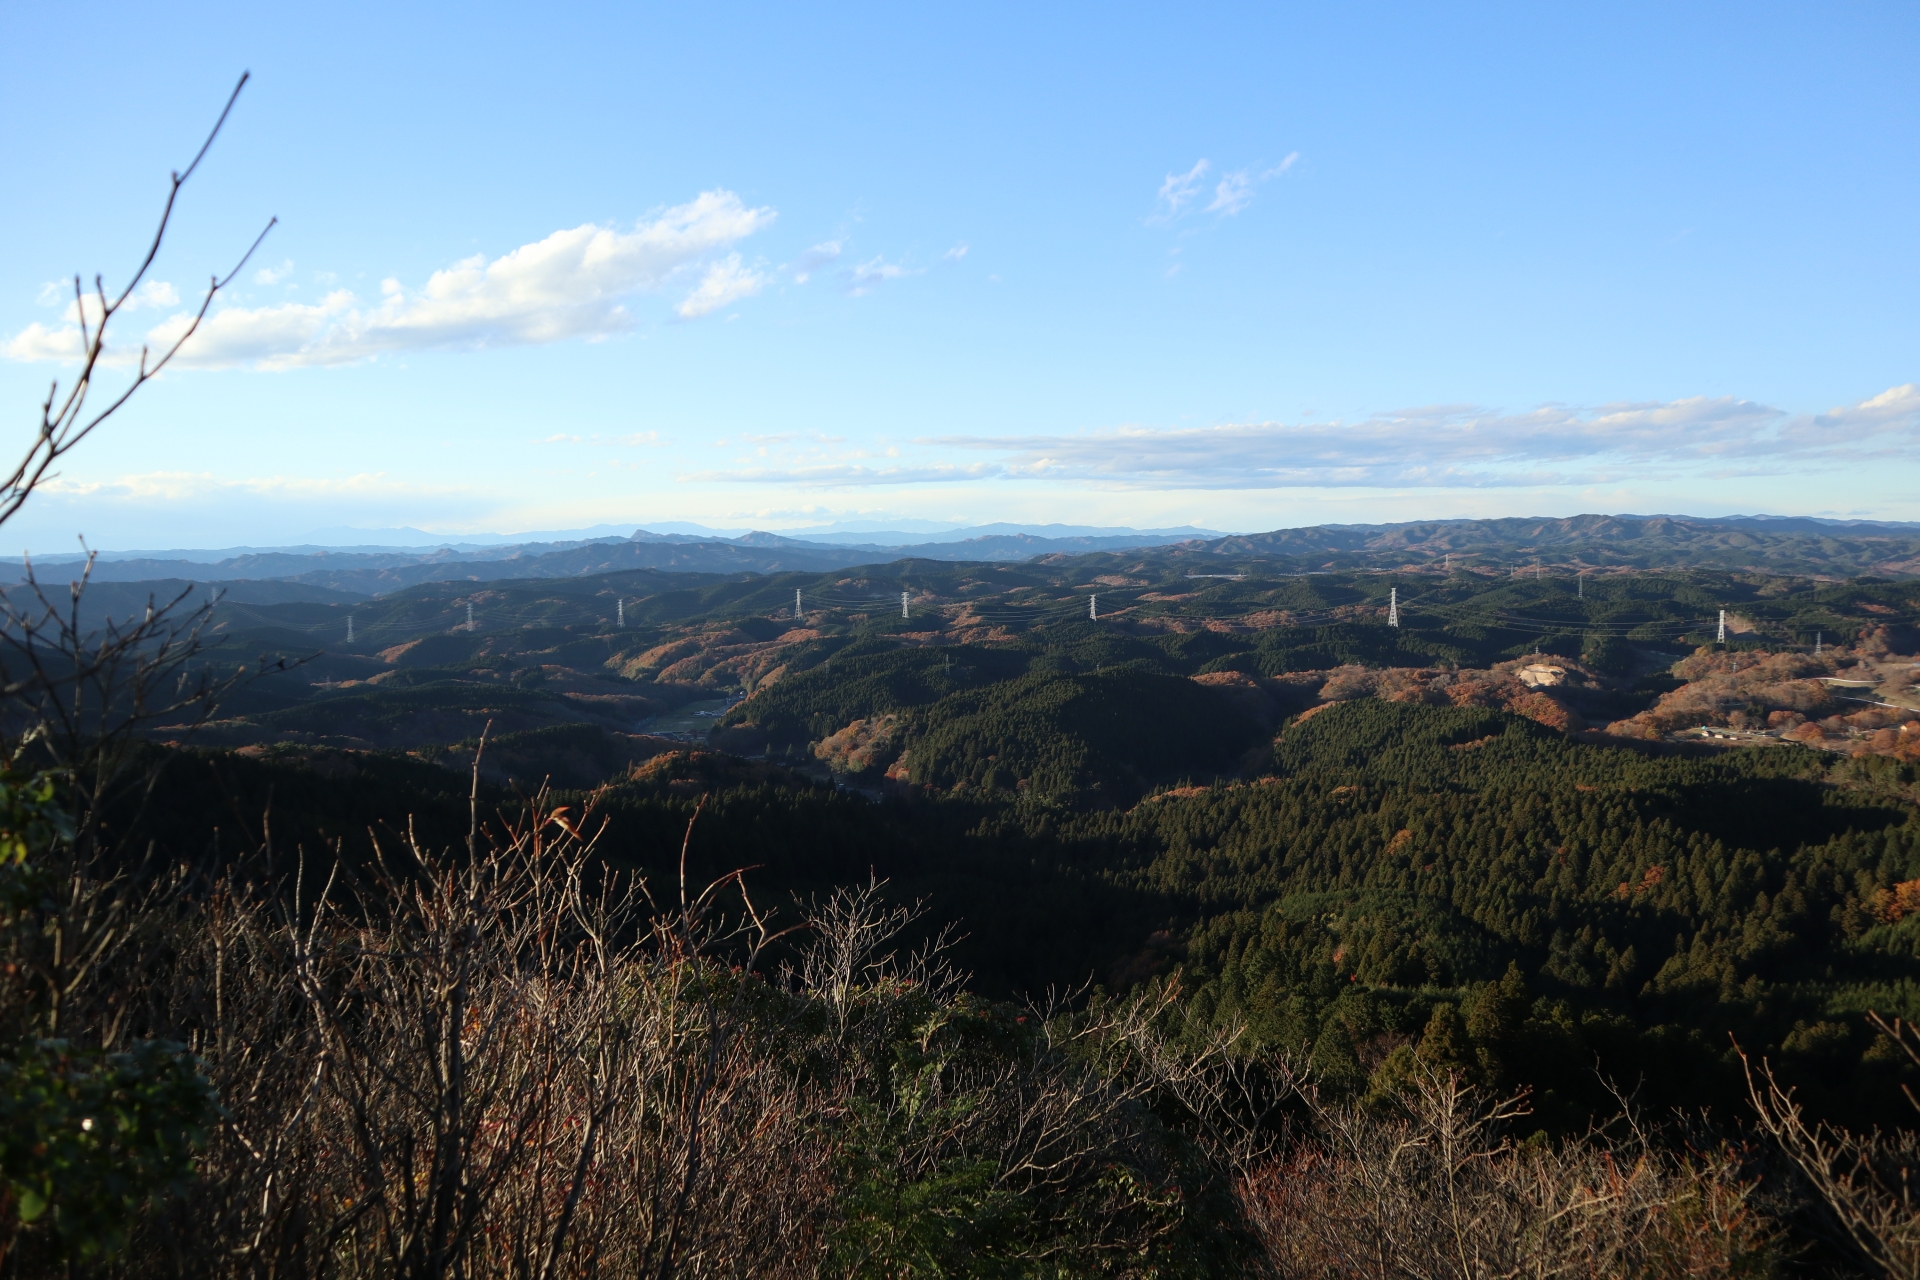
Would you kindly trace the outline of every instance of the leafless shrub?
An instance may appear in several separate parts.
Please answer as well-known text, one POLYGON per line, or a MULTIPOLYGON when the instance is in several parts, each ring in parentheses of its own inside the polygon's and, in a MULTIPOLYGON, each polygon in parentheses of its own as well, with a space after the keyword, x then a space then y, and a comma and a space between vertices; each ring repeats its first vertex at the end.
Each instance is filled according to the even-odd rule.
MULTIPOLYGON (((230 1110, 194 1196, 154 1225, 129 1265, 129 1274, 269 1276, 713 1276, 810 1274, 819 1248, 827 1153, 806 1119, 819 1104, 761 1041, 771 989, 714 956, 733 931, 712 912, 713 890, 655 912, 637 885, 600 872, 591 836, 539 796, 524 815, 465 860, 436 859, 409 841, 388 850, 378 876, 275 902, 234 887, 181 914, 181 955, 166 982, 173 1032, 191 1035, 230 1110)), ((774 934, 748 920, 748 958, 774 934)))
POLYGON ((1637 1133, 1623 1141, 1573 1140, 1556 1145, 1515 1144, 1507 1131, 1526 1111, 1523 1097, 1493 1098, 1466 1085, 1456 1073, 1422 1070, 1400 1114, 1384 1117, 1358 1107, 1328 1106, 1307 1090, 1314 1126, 1283 1158, 1251 1172, 1239 1183, 1240 1202, 1265 1248, 1270 1274, 1281 1277, 1445 1277, 1456 1280, 1502 1277, 1726 1276, 1765 1274, 1771 1265, 1778 1229, 1754 1205, 1755 1187, 1739 1176, 1737 1160, 1727 1151, 1682 1154, 1659 1150, 1637 1133))
MULTIPOLYGON (((160 723, 190 727, 209 716, 220 697, 255 671, 212 664, 211 603, 194 605, 185 593, 169 601, 149 601, 142 617, 93 623, 81 608, 94 563, 90 554, 77 580, 49 588, 27 567, 24 581, 0 592, 0 756, 9 768, 47 772, 59 780, 73 830, 35 855, 33 919, 8 930, 0 972, 0 1028, 13 1034, 64 1035, 63 1009, 87 983, 120 966, 139 963, 128 943, 140 931, 141 905, 170 887, 156 882, 121 836, 133 827, 160 771, 138 765, 144 733, 160 723)), ((80 365, 64 396, 56 379, 41 407, 37 427, 17 464, 0 478, 0 525, 16 515, 61 459, 88 438, 173 360, 198 328, 215 299, 257 250, 273 219, 227 274, 212 277, 195 314, 170 345, 156 354, 142 346, 135 374, 101 406, 92 400, 111 324, 148 275, 168 234, 180 194, 215 141, 249 77, 243 75, 199 150, 185 169, 172 174, 161 216, 144 254, 123 288, 109 296, 98 274, 91 295, 75 276, 75 311, 81 339, 80 365)), ((111 1047, 121 1031, 118 1017, 87 1029, 111 1047)))
POLYGON ((999 1264, 1100 1266, 1149 1256, 1157 1242, 1184 1227, 1188 1193, 1169 1157, 1165 1116, 1173 1112, 1220 1166, 1257 1148, 1270 1103, 1228 1031, 1201 1036, 1198 1049, 1183 1046, 1166 1024, 1183 1020, 1177 985, 1168 983, 1121 999, 1086 1000, 1086 992, 1058 993, 1022 1009, 989 1005, 960 993, 961 978, 943 962, 944 934, 922 950, 904 953, 894 944, 920 908, 886 905, 877 884, 839 891, 813 913, 810 942, 790 976, 822 1008, 825 1034, 814 1051, 848 1113, 838 1126, 840 1186, 834 1207, 835 1275, 941 1274, 967 1238, 992 1233, 995 1221, 1023 1220, 994 1245, 999 1264))
MULTIPOLYGON (((827 1153, 805 1120, 817 1103, 757 1038, 770 990, 713 957, 730 930, 712 914, 710 894, 655 913, 635 885, 601 873, 590 835, 542 798, 470 859, 434 858, 410 842, 386 850, 384 869, 361 884, 308 886, 276 901, 236 885, 177 911, 178 937, 170 970, 145 984, 165 997, 149 1015, 159 1029, 191 1038, 229 1109, 192 1196, 152 1223, 127 1261, 127 1274, 266 1276, 709 1276, 810 1274, 819 1246, 827 1153)), ((772 933, 749 922, 750 950, 772 933)))
MULTIPOLYGON (((1920 1134, 1911 1129, 1857 1133, 1808 1120, 1790 1088, 1781 1085, 1764 1058, 1757 1067, 1742 1053, 1750 1100, 1762 1130, 1776 1142, 1802 1174, 1836 1233, 1874 1272, 1901 1280, 1920 1278, 1920 1208, 1914 1183, 1920 1176, 1920 1134)), ((1869 1020, 1914 1062, 1920 1065, 1920 1033, 1903 1020, 1872 1013, 1869 1020)))
POLYGON ((883 895, 884 882, 873 878, 866 886, 843 886, 809 908, 807 931, 810 941, 786 976, 802 990, 819 997, 831 1009, 839 1033, 844 1037, 859 994, 877 990, 919 988, 938 1001, 952 997, 963 986, 967 976, 953 969, 947 957, 952 928, 943 929, 919 949, 902 958, 896 943, 906 929, 926 915, 926 903, 888 904, 883 895))

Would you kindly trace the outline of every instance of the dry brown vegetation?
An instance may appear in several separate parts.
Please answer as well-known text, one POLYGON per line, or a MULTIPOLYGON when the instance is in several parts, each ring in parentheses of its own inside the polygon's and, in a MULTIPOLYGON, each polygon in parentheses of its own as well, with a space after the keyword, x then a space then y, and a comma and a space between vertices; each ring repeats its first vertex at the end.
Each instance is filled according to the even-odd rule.
POLYGON ((1238 1195, 1275 1277, 1449 1277, 1718 1277, 1769 1275, 1778 1269, 1783 1231, 1756 1179, 1743 1169, 1742 1152, 1721 1145, 1703 1152, 1657 1146, 1639 1131, 1546 1144, 1515 1144, 1509 1130, 1527 1112, 1521 1099, 1496 1100, 1463 1084, 1457 1073, 1420 1071, 1401 1102, 1387 1109, 1324 1106, 1308 1093, 1314 1137, 1240 1179, 1238 1195))
MULTIPOLYGON (((1797 1167, 1832 1232, 1845 1241, 1868 1272, 1902 1280, 1920 1278, 1920 1207, 1914 1183, 1920 1176, 1920 1135, 1911 1129, 1857 1133, 1809 1120, 1789 1087, 1783 1087, 1765 1060, 1756 1066, 1743 1056, 1751 1102, 1761 1128, 1797 1167)), ((1904 1021, 1873 1014, 1870 1019, 1890 1044, 1914 1063, 1920 1063, 1920 1032, 1904 1021)), ((1920 1103, 1909 1090, 1908 1097, 1920 1111, 1920 1103)))
POLYGON ((1792 741, 1848 754, 1884 755, 1904 760, 1920 760, 1920 712, 1911 708, 1915 655, 1894 652, 1892 632, 1880 627, 1854 645, 1828 648, 1821 654, 1704 650, 1674 664, 1672 675, 1687 682, 1648 710, 1606 727, 1609 734, 1656 740, 1683 729, 1706 725, 1771 734, 1792 741))

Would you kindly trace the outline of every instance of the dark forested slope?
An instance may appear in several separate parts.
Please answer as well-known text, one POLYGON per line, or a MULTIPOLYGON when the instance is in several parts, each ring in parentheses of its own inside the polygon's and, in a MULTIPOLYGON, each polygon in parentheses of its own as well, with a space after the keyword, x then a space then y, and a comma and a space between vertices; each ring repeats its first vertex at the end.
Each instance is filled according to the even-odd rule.
POLYGON ((822 577, 638 573, 538 582, 428 585, 350 610, 320 603, 224 603, 213 614, 231 649, 312 660, 247 685, 201 733, 157 736, 218 751, 181 754, 149 818, 157 844, 212 862, 247 858, 266 830, 244 816, 272 805, 275 848, 366 861, 414 815, 424 840, 458 845, 463 778, 486 731, 485 805, 514 813, 544 781, 605 821, 602 855, 670 884, 687 819, 707 799, 689 854, 696 877, 751 867, 748 883, 774 903, 878 876, 898 901, 926 901, 928 929, 951 923, 977 990, 1000 996, 1092 981, 1114 990, 1176 979, 1191 1009, 1311 1063, 1326 1088, 1360 1098, 1391 1092, 1415 1062, 1448 1063, 1498 1087, 1534 1086, 1544 1124, 1572 1129, 1613 1104, 1602 1076, 1658 1105, 1739 1107, 1736 1042, 1769 1055, 1824 1113, 1856 1121, 1898 1118, 1898 1070, 1864 1013, 1920 1014, 1920 735, 1913 680, 1920 587, 1878 580, 1820 581, 1733 573, 1340 573, 1201 578, 1173 552, 1130 553, 1024 566, 913 564, 822 577))

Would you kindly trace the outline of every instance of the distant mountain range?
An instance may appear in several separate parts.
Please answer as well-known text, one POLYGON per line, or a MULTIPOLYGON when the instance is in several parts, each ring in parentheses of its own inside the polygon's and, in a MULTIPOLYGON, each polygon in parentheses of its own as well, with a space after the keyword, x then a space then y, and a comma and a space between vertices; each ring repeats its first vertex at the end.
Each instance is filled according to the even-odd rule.
MULTIPOLYGON (((102 555, 92 573, 98 582, 288 582, 369 597, 430 581, 487 580, 572 576, 641 569, 712 573, 818 571, 910 558, 956 561, 1023 561, 1036 556, 1130 550, 1223 536, 1214 530, 1084 530, 1084 526, 988 526, 956 531, 970 536, 957 540, 899 545, 817 542, 758 531, 735 537, 637 530, 628 536, 497 545, 473 544, 432 547, 348 547, 232 548, 222 552, 188 551, 102 555)), ((42 579, 70 576, 81 561, 74 555, 35 558, 36 572, 42 579)), ((16 564, 3 572, 18 581, 23 569, 16 564)))
MULTIPOLYGON (((1223 561, 1300 571, 1403 567, 1453 559, 1463 568, 1545 563, 1591 567, 1758 569, 1794 574, 1920 576, 1920 523, 1763 516, 1581 515, 1567 518, 1519 518, 1315 526, 1235 536, 1197 529, 1114 530, 1069 526, 985 526, 955 531, 970 536, 930 542, 833 542, 756 532, 734 537, 640 529, 628 535, 538 542, 410 547, 302 547, 137 553, 100 558, 93 577, 102 583, 253 584, 241 592, 263 602, 289 599, 308 589, 315 601, 382 595, 422 583, 568 577, 634 570, 710 573, 818 572, 905 559, 997 563, 1145 551, 1226 567, 1223 561)), ((65 579, 78 562, 67 556, 35 560, 41 580, 65 579)), ((18 581, 22 569, 14 565, 5 577, 18 581)))
MULTIPOLYGON (((505 535, 476 533, 448 539, 410 528, 364 529, 342 528, 318 530, 302 543, 270 546, 240 546, 217 549, 113 550, 99 552, 100 562, 137 561, 209 564, 263 554, 315 555, 320 554, 398 555, 405 558, 446 553, 457 559, 490 559, 569 549, 594 543, 649 542, 767 544, 769 538, 779 539, 779 545, 863 548, 880 552, 939 545, 979 544, 982 538, 1026 536, 1072 546, 1089 537, 1131 546, 1227 536, 1220 531, 1195 527, 1153 529, 1000 522, 967 527, 939 525, 930 528, 874 530, 824 526, 773 534, 760 531, 718 530, 684 522, 665 522, 630 533, 627 526, 598 525, 586 529, 505 535)), ((59 552, 34 556, 36 563, 51 564, 83 561, 83 552, 59 552)))

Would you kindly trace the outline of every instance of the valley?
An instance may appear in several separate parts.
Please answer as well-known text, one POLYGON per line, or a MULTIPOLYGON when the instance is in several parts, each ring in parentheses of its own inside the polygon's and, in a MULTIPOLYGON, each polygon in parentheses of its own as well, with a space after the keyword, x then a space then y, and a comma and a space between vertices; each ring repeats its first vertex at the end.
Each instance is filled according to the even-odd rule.
MULTIPOLYGON (((1620 571, 1532 578, 1455 570, 1193 578, 1183 555, 1132 551, 1000 566, 905 562, 828 575, 616 575, 413 587, 367 603, 214 604, 219 652, 266 653, 296 664, 243 685, 205 725, 157 728, 184 770, 226 770, 255 804, 280 787, 275 838, 370 857, 369 822, 458 828, 457 807, 413 814, 404 780, 437 770, 452 797, 473 765, 504 813, 545 791, 606 825, 597 848, 613 863, 660 877, 696 802, 705 804, 690 847, 703 876, 749 866, 755 891, 787 901, 875 875, 893 900, 927 903, 926 930, 950 926, 973 989, 999 999, 1091 982, 1114 993, 1175 980, 1204 1017, 1236 1020, 1356 1097, 1379 1092, 1457 1016, 1456 1060, 1491 1082, 1534 1089, 1542 1124, 1578 1130, 1610 1105, 1592 1070, 1638 1079, 1659 1107, 1733 1107, 1740 1091, 1728 1037, 1766 1049, 1832 1116, 1862 1124, 1897 1113, 1899 1076, 1859 1020, 1868 1008, 1920 1015, 1920 921, 1899 905, 1920 873, 1920 715, 1912 703, 1920 583, 1620 571), (1473 1020, 1491 991, 1510 1003, 1497 1031, 1473 1020), (387 797, 375 805, 319 797, 371 787, 387 797)), ((246 852, 175 813, 173 840, 246 852)))

